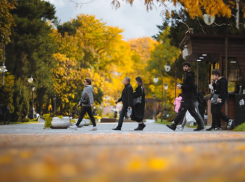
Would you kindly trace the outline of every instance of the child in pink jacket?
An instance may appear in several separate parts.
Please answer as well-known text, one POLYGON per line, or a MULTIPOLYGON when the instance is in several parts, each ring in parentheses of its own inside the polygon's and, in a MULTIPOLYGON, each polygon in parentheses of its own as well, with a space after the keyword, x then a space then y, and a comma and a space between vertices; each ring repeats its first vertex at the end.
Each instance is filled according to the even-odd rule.
POLYGON ((180 93, 179 95, 175 100, 173 104, 175 105, 175 112, 178 113, 181 103, 182 98, 182 94, 180 93))

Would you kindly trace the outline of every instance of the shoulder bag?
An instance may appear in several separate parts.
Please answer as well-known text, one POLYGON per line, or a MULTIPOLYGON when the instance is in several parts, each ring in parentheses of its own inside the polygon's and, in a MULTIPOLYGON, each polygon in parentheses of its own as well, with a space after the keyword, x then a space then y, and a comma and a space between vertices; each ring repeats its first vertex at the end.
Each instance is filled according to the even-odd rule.
MULTIPOLYGON (((134 99, 133 100, 133 106, 138 105, 136 104, 141 104, 142 102, 142 96, 138 96, 140 97, 138 97, 134 99)), ((143 88, 141 86, 142 91, 142 95, 143 95, 143 88)))
POLYGON ((218 97, 219 99, 219 94, 213 94, 213 97, 211 99, 211 104, 219 104, 217 101, 218 97))

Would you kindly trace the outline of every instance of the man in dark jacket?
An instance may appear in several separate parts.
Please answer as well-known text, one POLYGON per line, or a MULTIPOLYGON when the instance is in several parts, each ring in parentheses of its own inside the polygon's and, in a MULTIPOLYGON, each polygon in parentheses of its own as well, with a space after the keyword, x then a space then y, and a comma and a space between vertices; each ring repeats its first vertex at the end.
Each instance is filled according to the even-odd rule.
POLYGON ((222 77, 220 72, 219 69, 214 69, 212 72, 212 78, 213 80, 217 80, 216 82, 212 84, 214 92, 214 94, 217 94, 218 96, 217 103, 212 103, 211 105, 212 121, 212 125, 211 127, 207 129, 207 131, 216 130, 221 130, 221 123, 220 119, 221 119, 228 123, 227 126, 228 129, 231 129, 233 126, 234 120, 229 118, 228 116, 227 116, 221 111, 224 104, 228 98, 228 81, 223 77, 222 77), (217 129, 216 127, 217 125, 217 129))
POLYGON ((124 81, 123 79, 124 86, 125 84, 125 87, 120 98, 114 103, 118 104, 117 103, 122 101, 123 105, 122 109, 120 113, 118 124, 118 126, 112 130, 121 130, 122 125, 123 123, 123 119, 125 115, 127 112, 127 110, 132 108, 133 104, 133 89, 130 83, 130 79, 129 77, 125 77, 124 81))
POLYGON ((201 117, 199 117, 199 116, 195 110, 194 103, 193 105, 194 91, 194 72, 190 71, 191 66, 190 63, 186 62, 184 63, 183 64, 183 69, 185 73, 185 74, 182 85, 178 84, 178 89, 182 89, 182 95, 181 106, 180 106, 178 114, 175 117, 174 122, 172 125, 168 125, 166 126, 175 131, 176 127, 181 120, 182 120, 185 115, 187 110, 188 110, 191 115, 193 116, 197 123, 198 127, 193 131, 197 131, 205 129, 204 128, 204 123, 201 117))

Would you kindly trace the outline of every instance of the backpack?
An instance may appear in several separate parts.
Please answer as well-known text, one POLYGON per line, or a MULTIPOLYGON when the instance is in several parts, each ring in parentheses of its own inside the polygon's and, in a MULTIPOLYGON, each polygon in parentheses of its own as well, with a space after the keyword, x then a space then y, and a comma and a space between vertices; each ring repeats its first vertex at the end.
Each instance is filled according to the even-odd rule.
POLYGON ((201 92, 198 91, 197 94, 197 100, 200 106, 206 107, 207 103, 206 104, 206 100, 204 100, 204 98, 201 92))

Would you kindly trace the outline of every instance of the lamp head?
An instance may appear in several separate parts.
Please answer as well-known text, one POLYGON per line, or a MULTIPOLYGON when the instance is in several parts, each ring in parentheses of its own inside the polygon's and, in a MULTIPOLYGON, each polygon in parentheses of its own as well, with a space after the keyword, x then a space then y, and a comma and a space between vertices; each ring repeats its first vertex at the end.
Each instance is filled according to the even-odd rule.
POLYGON ((28 76, 28 82, 31 83, 33 82, 33 78, 30 74, 30 76, 28 76))
POLYGON ((32 92, 34 92, 35 88, 35 86, 33 84, 31 87, 32 92))
POLYGON ((168 90, 168 84, 166 83, 164 84, 165 90, 168 90))
POLYGON ((158 79, 156 75, 153 80, 155 84, 156 83, 158 82, 158 79))
POLYGON ((171 68, 169 64, 169 62, 167 62, 167 64, 165 66, 165 71, 168 72, 169 72, 171 68))

